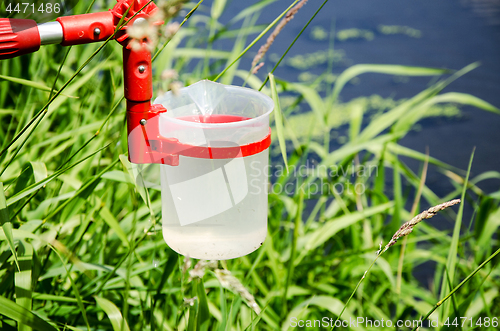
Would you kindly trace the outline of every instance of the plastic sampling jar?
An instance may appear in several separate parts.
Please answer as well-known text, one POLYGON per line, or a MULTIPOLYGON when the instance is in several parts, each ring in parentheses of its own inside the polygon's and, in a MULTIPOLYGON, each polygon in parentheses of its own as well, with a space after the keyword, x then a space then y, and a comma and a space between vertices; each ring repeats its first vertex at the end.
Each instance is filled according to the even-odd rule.
POLYGON ((224 85, 205 80, 181 89, 177 96, 169 92, 157 98, 153 103, 162 105, 168 110, 159 117, 159 132, 162 137, 177 140, 186 149, 180 154, 178 166, 161 165, 162 221, 162 230, 164 239, 171 249, 183 255, 199 259, 231 259, 251 253, 262 245, 267 233, 267 216, 268 202, 267 198, 269 150, 270 139, 269 116, 273 109, 273 100, 262 93, 246 88, 224 85))

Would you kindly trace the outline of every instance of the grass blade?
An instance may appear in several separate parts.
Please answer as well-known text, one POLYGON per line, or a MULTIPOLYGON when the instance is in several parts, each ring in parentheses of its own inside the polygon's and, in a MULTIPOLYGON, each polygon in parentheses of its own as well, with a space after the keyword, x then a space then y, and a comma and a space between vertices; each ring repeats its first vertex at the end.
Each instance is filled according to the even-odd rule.
POLYGON ((296 249, 298 236, 299 236, 299 228, 302 223, 302 217, 304 197, 304 191, 300 189, 298 205, 295 217, 295 220, 293 230, 291 250, 290 257, 288 262, 288 266, 285 285, 283 293, 283 297, 282 302, 283 302, 281 316, 284 317, 288 310, 287 303, 287 297, 288 289, 291 283, 291 280, 293 275, 296 249))
POLYGON ((67 248, 60 242, 55 240, 49 246, 56 254, 60 260, 64 268, 66 275, 69 280, 75 296, 79 308, 81 313, 81 317, 82 317, 84 321, 88 331, 91 331, 88 319, 86 310, 79 290, 75 283, 71 274, 67 267, 67 266, 58 250, 66 253, 66 255, 69 255, 67 248))
POLYGON ((20 267, 15 247, 14 242, 12 231, 12 223, 10 222, 8 210, 2 181, 0 183, 0 224, 1 224, 7 241, 11 251, 14 257, 15 262, 17 266, 18 270, 20 270, 20 267))
POLYGON ((296 0, 284 11, 271 23, 245 48, 236 59, 223 70, 220 74, 215 77, 213 81, 215 82, 233 65, 252 47, 280 20, 285 14, 297 4, 299 0, 296 0))
MULTIPOLYGON (((284 58, 288 53, 298 39, 309 25, 316 16, 321 10, 323 7, 329 0, 324 0, 324 1, 304 26, 291 43, 283 54, 270 72, 272 75, 277 68, 281 63, 284 58)), ((264 81, 259 89, 259 92, 263 88, 269 79, 269 74, 264 81)))
POLYGON ((0 182, 0 225, 4 225, 5 223, 9 222, 9 214, 7 205, 6 200, 3 184, 4 183, 0 182))
POLYGON ((442 69, 419 67, 396 65, 363 64, 359 64, 350 67, 343 72, 337 79, 335 82, 334 88, 332 92, 332 104, 338 99, 338 96, 345 85, 353 78, 365 73, 376 73, 396 75, 407 76, 429 76, 442 75, 451 72, 446 69, 442 69))
POLYGON ((7 200, 7 206, 12 204, 29 195, 47 184, 54 179, 58 177, 63 173, 71 169, 98 153, 107 148, 109 145, 104 146, 106 147, 101 148, 80 160, 71 165, 56 172, 52 175, 39 182, 33 184, 29 186, 15 195, 11 197, 7 200))
POLYGON ((322 227, 299 238, 297 245, 297 251, 301 252, 301 258, 308 252, 318 248, 340 231, 364 219, 386 211, 394 206, 394 202, 390 202, 364 209, 362 212, 357 212, 341 216, 326 223, 322 227))
MULTIPOLYGON (((15 83, 29 87, 48 92, 52 92, 53 90, 47 86, 41 83, 36 82, 15 77, 0 75, 0 79, 2 79, 15 83)), ((62 94, 61 95, 71 98, 75 98, 76 99, 79 97, 62 94)), ((55 90, 54 90, 54 92, 59 92, 55 90)))
POLYGON ((127 247, 129 247, 129 243, 126 235, 122 228, 120 226, 117 220, 106 206, 103 206, 99 213, 99 214, 110 228, 112 229, 121 240, 123 244, 127 247))
POLYGON ((212 5, 211 10, 211 18, 214 18, 212 19, 217 20, 221 15, 223 11, 225 6, 226 6, 226 1, 228 0, 215 0, 212 5))
POLYGON ((454 103, 472 106, 494 113, 500 114, 500 109, 499 109, 483 100, 468 94, 462 93, 451 92, 432 97, 418 105, 412 109, 398 120, 391 130, 395 132, 410 131, 414 124, 415 124, 426 115, 426 110, 439 103, 454 103))
MULTIPOLYGON (((451 284, 446 284, 448 283, 445 277, 443 277, 441 288, 441 297, 444 297, 448 287, 452 287, 454 280, 457 261, 458 243, 459 243, 460 233, 462 222, 464 203, 461 203, 459 209, 455 222, 453 233, 452 240, 448 254, 446 268, 448 271, 451 284)), ((468 182, 469 177, 475 152, 475 147, 471 154, 467 172, 461 195, 461 201, 465 201, 464 199, 467 190, 468 182)), ((448 315, 449 308, 449 304, 445 304, 442 311, 441 319, 445 320, 448 315)))
POLYGON ((240 20, 241 20, 250 15, 262 10, 264 8, 270 4, 276 1, 277 0, 261 0, 259 2, 246 7, 231 19, 230 24, 233 24, 240 20))
POLYGON ((197 284, 197 295, 198 299, 197 324, 198 328, 201 328, 204 324, 208 324, 209 323, 210 315, 208 305, 206 292, 204 286, 203 281, 202 279, 198 279, 197 284))
MULTIPOLYGON (((487 264, 492 260, 498 255, 500 254, 500 247, 498 250, 493 253, 490 257, 483 262, 470 274, 447 295, 442 299, 436 303, 434 307, 427 313, 425 317, 421 319, 421 321, 425 321, 431 314, 445 302, 453 295, 465 284, 471 280, 474 275, 478 272, 487 264)), ((416 331, 418 327, 419 326, 417 326, 412 329, 412 331, 416 331)))
POLYGON ((434 97, 433 103, 443 103, 447 102, 452 103, 458 103, 473 106, 496 114, 500 114, 500 109, 485 101, 479 98, 466 93, 450 92, 434 97))
MULTIPOLYGON (((19 263, 20 269, 15 275, 15 283, 16 303, 22 307, 28 310, 32 310, 32 288, 31 290, 32 282, 32 271, 31 266, 33 251, 31 244, 21 242, 18 248, 19 256, 19 263)), ((18 325, 18 331, 28 331, 33 330, 23 322, 24 321, 20 321, 18 325)))
POLYGON ((114 303, 104 298, 95 296, 95 299, 97 304, 106 314, 110 320, 114 331, 130 331, 129 327, 126 321, 124 321, 121 313, 114 303))
POLYGON ((7 299, 0 295, 0 306, 3 308, 0 310, 0 314, 1 314, 16 321, 32 328, 38 331, 58 331, 58 329, 53 326, 46 321, 25 308, 7 299))
POLYGON ((276 85, 273 74, 269 74, 271 89, 272 96, 274 103, 275 107, 274 111, 276 128, 281 153, 288 173, 288 165, 286 149, 286 142, 284 134, 282 114, 276 85))
POLYGON ((70 198, 64 202, 48 215, 46 216, 45 220, 49 219, 57 214, 71 202, 78 198, 81 193, 86 199, 93 189, 93 186, 98 184, 98 181, 100 181, 102 175, 112 168, 118 163, 119 159, 112 162, 104 169, 101 172, 94 176, 79 188, 75 194, 70 198))

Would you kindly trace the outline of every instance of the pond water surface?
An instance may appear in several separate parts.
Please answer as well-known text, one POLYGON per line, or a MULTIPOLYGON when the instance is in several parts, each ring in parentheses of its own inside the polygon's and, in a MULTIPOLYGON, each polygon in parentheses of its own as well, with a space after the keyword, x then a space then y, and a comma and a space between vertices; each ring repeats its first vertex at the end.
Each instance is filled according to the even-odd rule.
MULTIPOLYGON (((329 46, 328 35, 332 29, 338 34, 333 47, 343 57, 332 71, 336 75, 351 65, 362 63, 410 65, 458 70, 474 62, 481 62, 480 66, 451 84, 444 92, 459 92, 472 94, 500 108, 500 2, 487 0, 475 1, 429 0, 410 1, 392 0, 330 0, 291 50, 288 57, 327 51, 329 46)), ((461 116, 450 119, 440 117, 425 120, 420 123, 418 131, 412 131, 399 142, 403 145, 424 153, 429 146, 430 155, 458 168, 466 169, 472 150, 476 146, 472 176, 491 170, 500 171, 500 116, 470 107, 461 107, 461 116)), ((341 93, 341 99, 345 102, 357 97, 377 94, 385 98, 399 99, 412 97, 427 87, 432 81, 431 77, 400 79, 380 74, 363 74, 357 79, 355 84, 348 84, 341 93)), ((284 29, 268 52, 266 66, 274 65, 273 58, 282 53, 323 1, 309 1, 284 29)), ((431 169, 426 184, 440 196, 444 196, 453 189, 448 179, 438 172, 431 169)), ((269 23, 292 1, 277 1, 265 10, 259 18, 259 23, 269 23)), ((298 81, 302 72, 290 65, 281 65, 275 73, 276 77, 292 81, 298 81)), ((232 1, 220 21, 235 15, 243 8, 255 2, 232 1)), ((478 185, 487 192, 499 191, 500 180, 488 180, 478 185)), ((306 70, 313 75, 322 74, 327 68, 326 63, 320 63, 306 70)), ((416 172, 420 163, 405 159, 416 172)), ((245 68, 245 60, 250 67, 251 56, 243 60, 241 67, 245 68)), ((265 78, 265 66, 258 74, 265 78)))

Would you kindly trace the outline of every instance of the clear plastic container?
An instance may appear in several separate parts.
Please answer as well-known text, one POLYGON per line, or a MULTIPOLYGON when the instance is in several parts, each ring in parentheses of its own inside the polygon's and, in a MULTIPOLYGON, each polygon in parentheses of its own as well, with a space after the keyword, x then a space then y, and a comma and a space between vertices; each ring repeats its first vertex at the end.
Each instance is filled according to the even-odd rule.
POLYGON ((269 116, 273 108, 273 101, 264 94, 250 89, 233 86, 227 86, 209 81, 202 81, 180 90, 180 95, 176 96, 169 92, 157 98, 154 103, 163 105, 168 111, 160 115, 159 124, 160 135, 166 138, 174 138, 187 146, 202 146, 231 151, 228 155, 210 158, 179 156, 179 166, 161 165, 162 213, 162 226, 164 239, 171 248, 182 255, 200 259, 230 259, 249 254, 262 245, 267 233, 267 171, 269 154, 267 148, 259 150, 257 145, 269 136, 269 116), (250 146, 257 146, 257 152, 244 156, 243 149, 250 146))

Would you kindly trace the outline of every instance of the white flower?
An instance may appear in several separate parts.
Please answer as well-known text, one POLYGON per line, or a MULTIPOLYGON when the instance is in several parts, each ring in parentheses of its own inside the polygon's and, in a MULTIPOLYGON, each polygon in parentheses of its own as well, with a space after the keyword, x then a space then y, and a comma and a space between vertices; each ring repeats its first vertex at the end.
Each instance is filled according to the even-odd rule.
POLYGON ((180 24, 177 22, 173 22, 168 24, 167 24, 165 28, 165 35, 167 38, 171 38, 172 37, 176 34, 180 27, 180 24))
POLYGON ((176 79, 178 78, 178 74, 176 70, 174 69, 167 69, 162 72, 161 77, 162 80, 176 79))
POLYGON ((175 82, 170 83, 168 87, 172 92, 175 96, 178 96, 180 92, 180 90, 183 86, 183 84, 182 83, 178 81, 173 81, 175 82))

